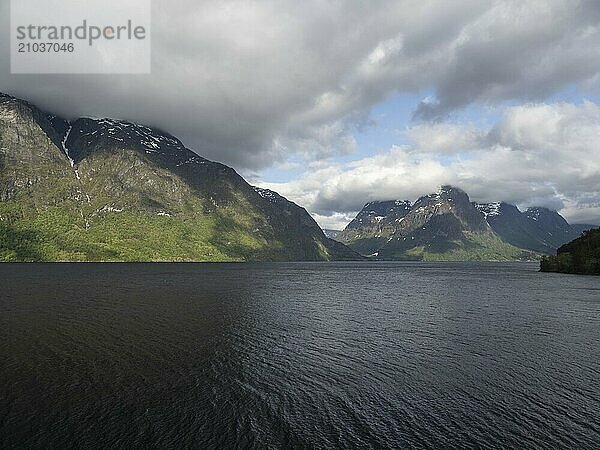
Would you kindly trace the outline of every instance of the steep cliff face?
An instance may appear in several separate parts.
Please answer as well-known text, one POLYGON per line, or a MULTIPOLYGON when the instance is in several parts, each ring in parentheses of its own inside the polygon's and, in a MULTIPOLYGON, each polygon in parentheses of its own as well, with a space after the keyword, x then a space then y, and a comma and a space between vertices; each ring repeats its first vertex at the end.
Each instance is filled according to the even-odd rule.
POLYGON ((265 213, 274 224, 276 228, 285 231, 281 239, 286 242, 286 247, 292 249, 296 247, 304 248, 308 247, 316 250, 315 259, 330 259, 333 254, 336 260, 352 260, 363 259, 355 251, 335 240, 327 238, 323 241, 324 233, 314 219, 308 214, 306 210, 275 192, 271 190, 253 186, 252 188, 267 202, 267 206, 263 205, 265 213))
POLYGON ((230 167, 207 160, 188 149, 175 137, 155 129, 112 119, 79 119, 72 122, 45 113, 26 102, 0 94, 0 260, 64 260, 119 261, 301 260, 353 259, 359 256, 342 245, 327 238, 305 210, 279 196, 277 203, 252 187, 230 167))

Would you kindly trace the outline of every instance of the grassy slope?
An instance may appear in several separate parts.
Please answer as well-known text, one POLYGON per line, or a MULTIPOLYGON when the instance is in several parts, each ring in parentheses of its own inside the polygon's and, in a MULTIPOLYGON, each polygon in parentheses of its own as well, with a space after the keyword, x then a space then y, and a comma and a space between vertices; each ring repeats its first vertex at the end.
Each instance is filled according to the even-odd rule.
POLYGON ((274 251, 278 248, 278 242, 270 243, 250 233, 244 216, 233 210, 184 218, 145 214, 138 212, 106 212, 86 225, 79 211, 61 207, 47 207, 34 215, 27 214, 22 201, 0 202, 0 217, 13 219, 0 221, 0 261, 220 261, 241 261, 249 259, 275 257, 274 251))
POLYGON ((453 248, 443 252, 439 252, 425 246, 416 246, 400 254, 396 255, 396 259, 407 260, 440 261, 504 261, 527 260, 534 260, 538 258, 534 253, 523 250, 506 243, 497 237, 486 233, 467 233, 467 241, 453 241, 453 248))
MULTIPOLYGON (((0 203, 0 261, 240 261, 252 259, 282 259, 282 244, 274 239, 267 239, 254 232, 257 223, 264 223, 265 218, 242 197, 236 199, 235 206, 207 207, 202 198, 194 194, 181 179, 165 170, 141 163, 133 152, 116 153, 99 161, 92 160, 80 166, 81 180, 77 180, 75 174, 64 157, 53 160, 58 149, 54 148, 51 153, 32 151, 30 161, 24 152, 16 162, 5 149, 0 150, 0 184, 11 188, 15 193, 0 203), (139 189, 133 189, 127 184, 132 180, 144 180, 139 189)), ((7 146, 15 144, 4 140, 0 128, 0 143, 7 146)))

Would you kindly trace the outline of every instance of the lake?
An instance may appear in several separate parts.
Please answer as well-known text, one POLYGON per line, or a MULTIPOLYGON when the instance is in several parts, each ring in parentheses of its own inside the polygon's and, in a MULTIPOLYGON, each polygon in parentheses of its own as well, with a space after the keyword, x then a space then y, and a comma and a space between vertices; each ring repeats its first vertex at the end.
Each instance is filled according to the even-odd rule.
POLYGON ((0 264, 0 448, 194 447, 199 448, 354 448, 457 447, 600 448, 600 277, 537 273, 537 263, 401 263, 351 262, 343 263, 229 264, 0 264))

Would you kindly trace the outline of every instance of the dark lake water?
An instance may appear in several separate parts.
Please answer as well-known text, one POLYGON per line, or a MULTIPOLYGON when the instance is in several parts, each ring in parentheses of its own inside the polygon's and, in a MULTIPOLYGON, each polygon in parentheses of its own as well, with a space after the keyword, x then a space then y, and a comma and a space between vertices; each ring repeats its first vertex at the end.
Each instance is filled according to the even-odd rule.
POLYGON ((123 265, 0 265, 0 448, 130 448, 135 447, 194 448, 356 448, 455 447, 600 448, 600 278, 538 273, 536 264, 398 263, 295 263, 291 264, 123 265))

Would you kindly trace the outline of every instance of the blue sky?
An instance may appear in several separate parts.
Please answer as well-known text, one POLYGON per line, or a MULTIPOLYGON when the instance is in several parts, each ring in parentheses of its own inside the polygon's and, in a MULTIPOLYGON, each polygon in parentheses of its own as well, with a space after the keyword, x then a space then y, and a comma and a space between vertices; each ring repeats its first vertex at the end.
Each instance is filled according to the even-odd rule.
MULTIPOLYGON (((369 124, 352 127, 352 134, 356 142, 356 150, 348 154, 336 155, 331 158, 340 163, 348 162, 386 152, 394 145, 408 145, 410 141, 403 132, 414 123, 412 116, 420 101, 433 95, 432 91, 426 90, 415 94, 393 94, 387 99, 373 106, 368 115, 369 124)), ((490 127, 494 120, 499 118, 501 114, 501 109, 486 108, 479 106, 471 106, 463 111, 453 113, 450 120, 458 122, 466 122, 475 123, 483 127, 490 127)), ((303 173, 306 161, 301 156, 296 156, 286 159, 286 163, 296 163, 299 167, 290 168, 274 166, 259 173, 261 180, 268 182, 285 182, 295 178, 303 173)))
MULTIPOLYGON (((422 123, 414 119, 414 111, 421 100, 435 97, 435 93, 429 89, 415 94, 394 94, 385 100, 373 106, 368 115, 368 126, 363 125, 352 128, 352 135, 356 143, 355 150, 349 153, 333 155, 313 166, 318 169, 327 166, 341 167, 352 163, 356 164, 378 155, 385 155, 394 147, 407 148, 409 152, 414 145, 409 132, 422 123)), ((502 123, 504 118, 517 108, 542 108, 548 105, 567 105, 579 109, 585 104, 598 105, 599 96, 589 92, 584 93, 575 85, 569 85, 547 97, 533 101, 524 101, 517 99, 512 99, 490 104, 473 103, 459 110, 453 111, 437 123, 477 129, 483 133, 487 133, 502 123)), ((581 208, 574 202, 565 202, 556 198, 557 194, 554 190, 548 198, 516 198, 509 195, 496 197, 485 196, 477 199, 483 201, 508 201, 516 204, 523 209, 527 207, 540 205, 560 210, 571 222, 600 224, 600 217, 597 200, 581 208)), ((295 194, 300 201, 306 201, 304 196, 294 192, 301 180, 309 176, 313 169, 307 167, 307 159, 296 155, 281 166, 277 165, 260 173, 258 183, 262 185, 282 191, 293 199, 295 194), (284 192, 287 185, 291 188, 289 192, 284 192)), ((340 211, 325 212, 313 211, 313 215, 325 227, 340 229, 354 216, 355 211, 350 211, 346 208, 340 208, 340 211)), ((469 150, 464 151, 458 145, 451 154, 431 154, 430 158, 451 169, 456 162, 468 160, 477 155, 469 150)), ((377 199, 385 200, 392 198, 415 200, 415 192, 411 191, 403 196, 405 190, 397 189, 396 195, 382 194, 377 199)), ((355 203, 357 207, 361 204, 373 200, 373 196, 367 196, 355 203)), ((593 191, 592 198, 597 199, 597 192, 593 191)), ((598 153, 593 147, 590 156, 598 153)))
MULTIPOLYGON (((355 126, 352 130, 352 134, 356 142, 356 150, 348 154, 336 155, 331 158, 340 163, 357 160, 377 154, 387 152, 392 146, 409 145, 411 140, 403 132, 415 124, 413 117, 414 111, 421 100, 428 98, 435 98, 435 93, 432 89, 412 94, 391 94, 389 98, 373 106, 368 115, 369 121, 368 125, 355 126)), ((507 100, 498 104, 483 106, 479 104, 472 104, 460 110, 454 111, 444 120, 454 123, 463 123, 472 124, 483 129, 490 129, 499 121, 507 108, 524 103, 517 100, 507 100)), ((296 154, 285 161, 284 166, 276 165, 260 172, 259 176, 260 180, 269 183, 280 183, 289 181, 301 175, 305 169, 306 160, 296 154), (288 167, 291 163, 299 167, 288 167)), ((589 93, 583 95, 576 85, 570 85, 543 99, 545 103, 560 103, 564 102, 579 105, 585 100, 599 104, 600 96, 589 93)))

